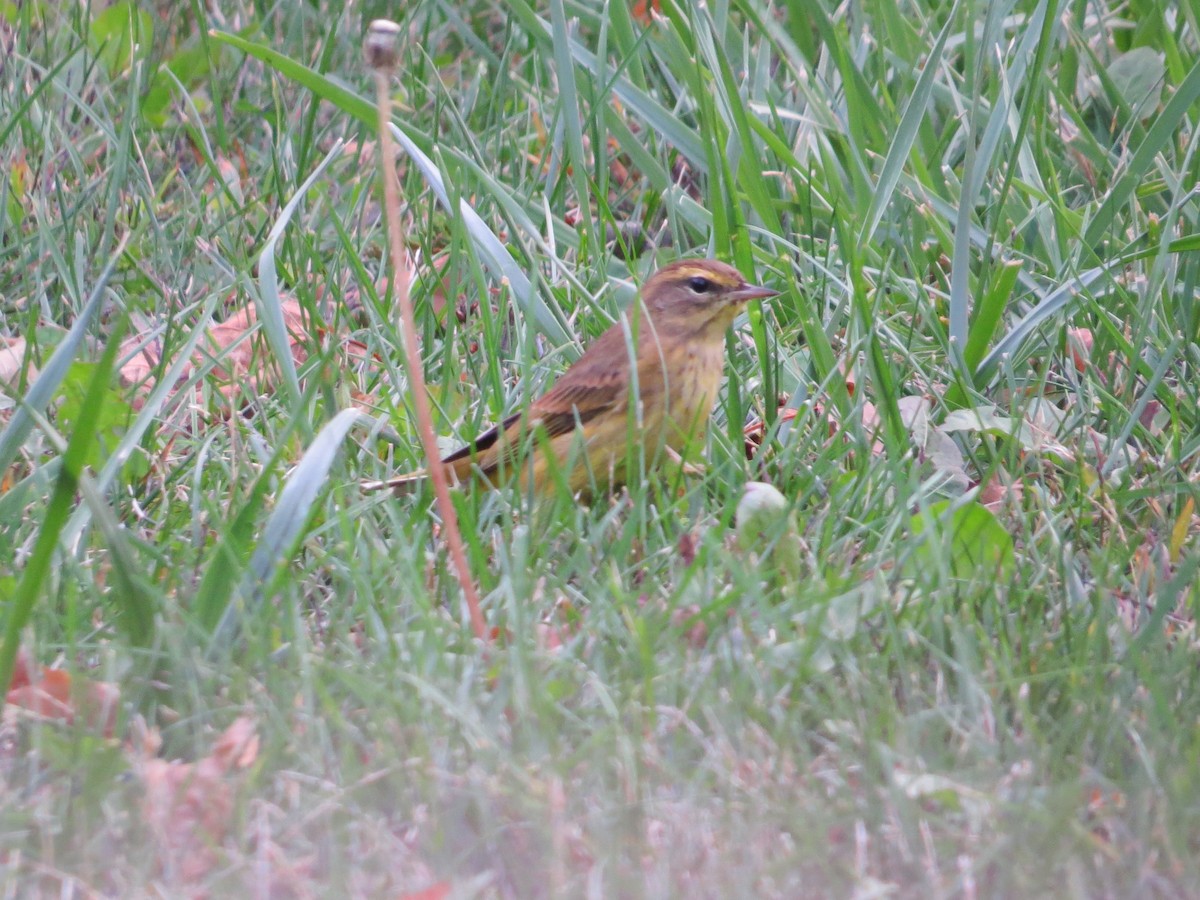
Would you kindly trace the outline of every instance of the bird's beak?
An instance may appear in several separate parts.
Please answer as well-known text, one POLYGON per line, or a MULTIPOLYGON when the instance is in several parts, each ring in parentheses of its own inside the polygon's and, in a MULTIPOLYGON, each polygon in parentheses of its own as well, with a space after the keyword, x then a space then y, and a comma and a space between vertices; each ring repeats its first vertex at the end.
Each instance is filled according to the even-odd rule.
POLYGON ((731 298, 736 301, 741 302, 746 302, 757 299, 764 299, 776 296, 781 292, 772 289, 754 285, 743 285, 731 293, 731 298))

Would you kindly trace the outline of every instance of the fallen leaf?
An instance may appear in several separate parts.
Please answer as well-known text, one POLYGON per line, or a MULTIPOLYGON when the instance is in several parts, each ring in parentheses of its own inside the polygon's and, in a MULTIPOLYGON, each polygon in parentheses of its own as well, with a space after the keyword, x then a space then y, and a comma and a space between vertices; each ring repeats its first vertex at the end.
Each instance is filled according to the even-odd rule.
POLYGON ((236 769, 244 769, 253 763, 257 756, 259 741, 253 719, 243 716, 236 719, 216 741, 212 753, 193 762, 169 761, 145 755, 147 749, 156 752, 162 742, 152 730, 142 741, 142 753, 136 757, 135 768, 143 786, 142 815, 160 854, 159 863, 163 871, 186 883, 193 883, 209 873, 218 863, 217 850, 228 832, 234 809, 234 782, 230 775, 236 769))
POLYGON ((24 648, 19 648, 16 659, 15 658, 12 678, 8 688, 10 690, 28 685, 31 681, 30 665, 27 652, 24 648))
POLYGON ((400 900, 443 900, 450 895, 452 887, 450 883, 446 882, 438 882, 422 890, 401 895, 400 900))
MULTIPOLYGON (((226 396, 243 391, 243 376, 247 376, 255 392, 261 393, 273 387, 273 374, 260 365, 256 367, 256 343, 248 337, 257 324, 257 313, 253 306, 249 305, 208 330, 207 348, 213 358, 221 354, 221 367, 213 369, 214 374, 227 383, 221 387, 226 396)), ((304 314, 296 300, 289 298, 281 302, 281 312, 290 338, 289 345, 295 364, 303 363, 307 356, 304 346, 307 333, 304 314)))
POLYGON ((678 542, 678 550, 680 558, 685 566, 689 566, 695 561, 698 547, 698 539, 693 531, 685 531, 680 534, 678 542))
POLYGON ((1038 457, 1048 456, 1064 463, 1074 462, 1075 454, 1056 440, 1052 428, 1054 424, 1045 405, 1030 404, 1030 409, 1024 410, 1022 418, 1009 417, 1001 414, 993 408, 984 406, 951 411, 939 427, 945 433, 962 432, 986 433, 1012 438, 1026 451, 1038 457))
MULTIPOLYGON (((278 372, 276 367, 265 362, 260 339, 256 334, 258 319, 254 305, 248 305, 221 322, 209 325, 205 336, 180 374, 179 384, 189 380, 197 368, 211 365, 210 375, 219 382, 218 390, 229 399, 249 393, 259 395, 272 392, 277 384, 278 372)), ((156 374, 162 366, 162 344, 156 339, 147 342, 144 336, 139 334, 124 340, 120 354, 128 360, 120 368, 120 377, 125 384, 132 386, 143 396, 154 389, 156 374)), ((289 337, 289 348, 296 365, 302 364, 307 358, 307 347, 320 330, 310 326, 307 316, 295 299, 287 298, 281 304, 281 311, 289 337)))
POLYGON ((18 654, 13 677, 6 695, 6 704, 45 720, 73 723, 80 717, 92 728, 99 730, 107 737, 111 737, 114 729, 120 696, 118 688, 111 683, 90 681, 85 679, 74 681, 66 670, 32 666, 23 648, 18 654))
MULTIPOLYGON (((1151 434, 1155 436, 1162 434, 1164 427, 1162 422, 1156 422, 1156 419, 1163 408, 1162 404, 1157 400, 1152 400, 1147 401, 1139 418, 1139 424, 1151 434)), ((1171 421, 1171 417, 1163 416, 1167 421, 1171 421)))
POLYGON ((1023 484, 1019 481, 1014 482, 1006 472, 999 470, 989 475, 987 479, 980 485, 977 498, 979 502, 993 512, 999 511, 1011 497, 1013 504, 1019 506, 1023 496, 1023 484))
POLYGON ((1077 328, 1067 331, 1067 347, 1072 359, 1073 364, 1076 370, 1081 373, 1085 372, 1090 362, 1094 343, 1093 335, 1090 329, 1077 328))
MULTIPOLYGON (((1149 47, 1135 47, 1117 58, 1108 66, 1108 76, 1117 93, 1131 110, 1135 118, 1146 119, 1157 109, 1161 101, 1166 71, 1164 54, 1149 47)), ((1107 101, 1107 94, 1100 90, 1098 100, 1107 101)), ((1105 102, 1106 108, 1111 108, 1111 104, 1105 102)))
POLYGON ((661 13, 661 0, 636 0, 631 10, 633 18, 644 25, 650 25, 653 21, 654 15, 661 13))
POLYGON ((582 611, 577 609, 566 597, 559 599, 548 614, 537 624, 535 632, 538 646, 543 650, 556 651, 563 647, 578 634, 582 621, 582 611))
POLYGON ((688 604, 687 606, 676 608, 671 615, 671 622, 673 626, 684 631, 685 637, 688 644, 692 649, 703 649, 708 639, 708 626, 701 616, 701 607, 697 604, 688 604))
MULTIPOLYGON (((0 347, 0 384, 14 385, 18 382, 24 363, 27 350, 26 338, 18 337, 6 346, 0 347)), ((26 380, 31 381, 37 376, 38 372, 31 364, 26 371, 26 380)))
POLYGON ((864 430, 872 439, 871 453, 875 456, 882 456, 885 450, 884 444, 876 437, 882 426, 882 420, 875 405, 869 401, 864 400, 862 407, 862 419, 864 430))
POLYGON ((963 493, 970 488, 971 480, 966 471, 966 464, 961 450, 951 437, 935 427, 929 430, 923 450, 924 457, 943 478, 942 485, 954 488, 956 493, 963 493))
MULTIPOLYGON (((755 419, 744 428, 744 443, 747 459, 753 459, 761 446, 766 434, 766 421, 761 419, 755 419)), ((776 419, 781 422, 794 420, 797 415, 797 410, 792 408, 779 408, 776 419)))

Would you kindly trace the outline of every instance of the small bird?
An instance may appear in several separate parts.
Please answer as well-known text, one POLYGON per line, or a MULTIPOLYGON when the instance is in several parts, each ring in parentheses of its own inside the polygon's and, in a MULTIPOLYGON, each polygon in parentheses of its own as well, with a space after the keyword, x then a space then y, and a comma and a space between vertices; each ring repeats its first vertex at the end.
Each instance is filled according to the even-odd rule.
MULTIPOLYGON (((631 463, 641 454, 649 467, 665 456, 685 466, 684 458, 703 438, 724 369, 725 334, 745 302, 776 296, 778 291, 750 284, 733 266, 710 259, 676 261, 655 272, 642 287, 640 300, 590 346, 543 396, 441 461, 454 484, 477 479, 491 488, 504 482, 508 473, 519 471, 521 487, 542 495, 563 483, 573 495, 591 496, 625 484, 631 463)), ((427 476, 423 471, 363 485, 368 490, 391 488, 398 492, 427 476)))

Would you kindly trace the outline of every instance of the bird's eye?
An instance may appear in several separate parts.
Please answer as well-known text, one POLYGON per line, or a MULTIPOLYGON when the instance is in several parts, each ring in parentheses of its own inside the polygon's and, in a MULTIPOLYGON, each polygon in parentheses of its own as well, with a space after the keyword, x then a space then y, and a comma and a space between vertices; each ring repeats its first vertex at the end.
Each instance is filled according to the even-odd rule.
POLYGON ((709 292, 712 287, 712 282, 708 279, 702 276, 694 276, 687 281, 690 288, 694 293, 701 294, 709 292))

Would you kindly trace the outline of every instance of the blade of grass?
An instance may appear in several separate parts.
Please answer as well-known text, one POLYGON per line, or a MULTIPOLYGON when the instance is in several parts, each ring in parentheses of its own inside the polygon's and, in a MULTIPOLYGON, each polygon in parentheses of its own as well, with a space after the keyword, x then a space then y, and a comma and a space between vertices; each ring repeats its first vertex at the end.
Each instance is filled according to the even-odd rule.
POLYGON ((260 256, 259 275, 260 290, 256 298, 259 315, 267 342, 275 356, 294 407, 298 405, 301 394, 300 386, 283 313, 275 260, 277 244, 299 204, 323 173, 341 154, 344 142, 338 139, 322 161, 299 187, 280 212, 269 233, 260 256))
MULTIPOLYGON (((965 349, 971 340, 970 325, 971 222, 973 212, 981 202, 990 172, 1002 138, 1008 131, 1011 112, 1029 69, 1028 64, 1035 56, 1035 46, 1043 37, 1043 23, 1048 13, 1048 0, 1043 0, 1037 7, 1014 54, 1005 76, 1006 85, 1000 96, 1000 101, 993 104, 977 146, 968 146, 964 167, 964 175, 954 230, 954 248, 951 263, 949 302, 949 343, 951 359, 960 377, 969 377, 971 369, 965 358, 965 349)), ((968 132, 972 133, 977 112, 983 101, 983 97, 973 97, 968 119, 968 132)), ((986 51, 980 58, 981 65, 991 64, 986 51)))
POLYGON ((946 22, 924 62, 922 71, 904 108, 896 131, 889 144, 888 151, 871 197, 871 202, 857 237, 859 247, 870 243, 895 190, 926 115, 937 75, 940 69, 947 39, 957 21, 958 0, 946 15, 946 22))
MULTIPOLYGON (((1159 246, 1153 246, 1122 255, 1104 265, 1087 270, 1058 287, 1047 295, 1012 327, 980 363, 974 374, 974 384, 981 386, 990 381, 1004 359, 1036 351, 1031 338, 1050 318, 1068 308, 1079 293, 1085 291, 1102 278, 1136 261, 1152 257, 1163 251, 1159 246)), ((1167 244, 1166 253, 1184 253, 1200 250, 1200 235, 1190 235, 1167 244)))
POLYGON ((1125 421, 1120 430, 1109 445, 1105 448, 1107 456, 1100 470, 1102 476, 1107 477, 1117 465, 1125 461, 1123 450, 1134 430, 1140 423, 1144 410, 1167 373, 1176 365, 1178 351, 1183 342, 1182 336, 1175 338, 1161 353, 1150 377, 1139 390, 1138 398, 1129 411, 1125 421))
MULTIPOLYGON (((968 340, 963 354, 966 370, 975 373, 979 371, 979 365, 1003 317, 1004 312, 1008 307, 1022 265, 1019 260, 1007 260, 999 268, 999 274, 984 297, 975 304, 974 319, 971 325, 968 340)), ((945 404, 954 407, 966 402, 966 396, 962 385, 957 382, 946 391, 945 404)))
MULTIPOLYGON (((496 235, 465 200, 460 200, 458 210, 477 249, 484 257, 485 262, 495 275, 508 280, 510 290, 524 312, 532 315, 542 333, 557 344, 570 343, 570 333, 534 291, 531 282, 496 235)), ((392 123, 390 127, 391 133, 417 165, 445 208, 453 209, 440 171, 434 163, 401 128, 392 123)))
MULTIPOLYGON (((587 183, 588 158, 585 151, 582 130, 583 116, 576 87, 574 67, 568 51, 571 35, 568 29, 563 0, 551 0, 550 8, 553 37, 553 47, 559 91, 558 98, 559 117, 565 129, 567 149, 571 158, 568 162, 569 176, 572 182, 581 213, 581 222, 586 224, 588 231, 594 231, 592 210, 587 183)), ((593 241, 603 243, 603 233, 593 235, 593 241)))
POLYGON ((251 550, 260 511, 264 508, 270 489, 276 478, 275 464, 281 450, 256 480, 248 496, 235 517, 224 529, 217 547, 209 558, 202 578, 196 589, 191 612, 198 625, 211 635, 229 616, 235 588, 245 569, 251 550))
POLYGON ((1200 97, 1200 62, 1197 62, 1148 130, 1144 139, 1135 151, 1123 173, 1109 191, 1101 205, 1092 216, 1083 236, 1083 246, 1095 250, 1104 234, 1113 226, 1118 208, 1128 200, 1142 183, 1162 150, 1174 141, 1180 124, 1200 97))
POLYGON ((289 476, 267 521, 233 602, 225 605, 213 635, 211 649, 218 651, 227 647, 240 629, 240 620, 256 611, 274 574, 290 557, 294 544, 304 528, 323 484, 350 429, 365 417, 356 409, 344 409, 323 427, 289 476))
MULTIPOLYGON (((623 77, 614 77, 611 82, 612 93, 629 109, 635 113, 687 158, 701 174, 707 173, 707 159, 703 145, 695 132, 666 107, 623 77)), ((554 27, 522 0, 510 0, 509 8, 526 27, 530 36, 547 48, 553 49, 555 37, 554 27)), ((571 58, 595 78, 603 78, 610 70, 574 38, 568 42, 571 58)))
POLYGON ((43 411, 58 390, 87 334, 87 330, 102 308, 108 281, 125 249, 128 239, 126 235, 110 255, 80 313, 23 399, 8 425, 0 435, 0 473, 7 469, 36 423, 28 410, 43 411))
MULTIPOLYGON (((444 208, 462 216, 476 248, 495 275, 508 280, 514 298, 525 313, 532 316, 545 336, 557 344, 570 343, 570 333, 535 293, 528 278, 499 239, 465 200, 461 200, 456 211, 452 205, 441 172, 421 146, 433 147, 433 140, 407 122, 403 130, 393 123, 391 132, 414 161, 444 208)), ((211 36, 269 64, 281 73, 370 127, 375 127, 375 106, 335 81, 265 46, 231 34, 213 31, 211 36)))
POLYGON ((118 609, 116 624, 135 646, 148 646, 154 636, 157 593, 148 580, 131 545, 130 533, 122 525, 95 480, 82 473, 78 479, 77 487, 84 502, 90 509, 92 519, 97 522, 109 554, 111 585, 108 595, 118 609))
MULTIPOLYGON (((164 408, 171 399, 180 402, 193 390, 195 384, 205 377, 206 369, 199 367, 183 385, 178 382, 185 371, 192 363, 192 354, 197 344, 207 333, 207 325, 222 298, 215 293, 207 302, 196 322, 192 333, 177 351, 175 360, 163 374, 150 394, 145 398, 136 418, 125 431, 119 442, 94 478, 94 487, 101 496, 108 491, 148 431, 160 423, 164 408)), ((91 504, 84 504, 78 508, 65 528, 63 538, 68 544, 76 541, 91 517, 91 504)), ((139 345, 134 352, 139 354, 142 349, 139 345)))
POLYGON ((110 382, 119 345, 120 325, 103 354, 88 386, 75 431, 69 439, 51 497, 44 514, 35 544, 8 611, 5 623, 3 643, 0 647, 0 685, 6 693, 11 682, 22 630, 28 622, 38 596, 42 593, 50 574, 52 560, 59 547, 60 534, 75 503, 75 494, 95 436, 100 416, 110 391, 110 382))

